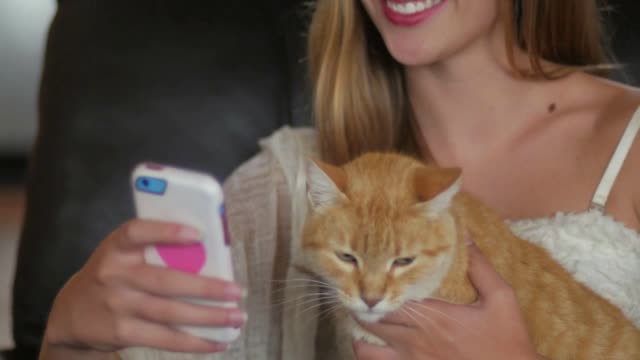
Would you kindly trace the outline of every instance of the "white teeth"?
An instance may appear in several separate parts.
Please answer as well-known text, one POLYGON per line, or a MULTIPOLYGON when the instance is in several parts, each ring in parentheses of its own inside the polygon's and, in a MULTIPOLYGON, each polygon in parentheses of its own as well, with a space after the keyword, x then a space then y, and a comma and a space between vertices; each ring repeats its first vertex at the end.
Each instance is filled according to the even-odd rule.
POLYGON ((427 0, 408 2, 403 4, 394 2, 390 0, 386 2, 388 7, 395 12, 405 15, 409 15, 421 12, 441 3, 444 0, 427 0))

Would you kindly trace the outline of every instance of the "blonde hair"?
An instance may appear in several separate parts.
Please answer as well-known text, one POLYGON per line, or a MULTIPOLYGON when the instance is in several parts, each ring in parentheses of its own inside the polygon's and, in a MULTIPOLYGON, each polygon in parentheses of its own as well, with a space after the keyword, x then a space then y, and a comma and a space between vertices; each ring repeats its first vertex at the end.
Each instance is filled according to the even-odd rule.
MULTIPOLYGON (((308 61, 313 94, 313 115, 317 130, 322 157, 327 161, 340 165, 367 151, 397 151, 412 152, 416 148, 411 129, 412 112, 408 103, 402 67, 389 54, 379 34, 371 22, 359 0, 317 0, 308 34, 308 61)), ((505 37, 509 60, 517 74, 528 77, 553 78, 578 69, 601 71, 599 65, 609 63, 607 53, 602 43, 602 30, 600 13, 595 0, 502 0, 503 21, 507 29, 505 37), (531 69, 523 70, 515 67, 515 46, 527 51, 531 69), (543 60, 561 65, 561 71, 548 71, 542 67, 543 60)))

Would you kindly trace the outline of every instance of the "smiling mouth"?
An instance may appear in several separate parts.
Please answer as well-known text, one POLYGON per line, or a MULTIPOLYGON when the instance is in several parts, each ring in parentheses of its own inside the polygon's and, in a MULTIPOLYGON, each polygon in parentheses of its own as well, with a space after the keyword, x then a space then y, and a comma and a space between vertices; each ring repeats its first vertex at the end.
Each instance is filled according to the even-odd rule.
POLYGON ((411 15, 416 14, 420 12, 428 10, 440 4, 444 0, 421 0, 423 1, 400 2, 390 1, 386 1, 387 7, 393 11, 399 14, 406 15, 411 15))
POLYGON ((417 1, 395 0, 381 0, 385 16, 393 24, 401 26, 413 26, 423 22, 436 13, 448 1, 444 0, 423 0, 417 1))

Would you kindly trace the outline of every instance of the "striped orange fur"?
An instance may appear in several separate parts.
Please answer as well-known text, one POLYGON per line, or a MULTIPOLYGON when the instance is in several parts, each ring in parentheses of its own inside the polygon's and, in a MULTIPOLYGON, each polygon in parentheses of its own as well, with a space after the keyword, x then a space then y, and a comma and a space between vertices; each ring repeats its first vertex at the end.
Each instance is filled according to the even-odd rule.
POLYGON ((640 331, 614 306, 577 281, 544 250, 513 235, 502 219, 493 211, 465 192, 460 192, 460 170, 432 167, 407 156, 385 153, 368 153, 341 167, 336 167, 317 161, 310 161, 307 173, 310 210, 302 236, 302 262, 297 265, 322 280, 340 302, 343 310, 337 318, 354 336, 374 342, 381 341, 353 325, 352 316, 365 321, 376 321, 411 300, 434 298, 464 304, 475 302, 477 294, 467 277, 468 258, 464 237, 469 231, 477 245, 497 271, 515 291, 533 341, 539 353, 551 359, 640 359, 640 331))

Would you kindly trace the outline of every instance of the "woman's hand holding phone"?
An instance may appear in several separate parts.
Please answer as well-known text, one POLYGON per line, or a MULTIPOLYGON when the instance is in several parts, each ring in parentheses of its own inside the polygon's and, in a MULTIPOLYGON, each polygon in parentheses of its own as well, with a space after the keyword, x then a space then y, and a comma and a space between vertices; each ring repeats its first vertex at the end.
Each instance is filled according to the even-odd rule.
POLYGON ((207 327, 241 327, 246 319, 241 309, 220 308, 180 301, 175 298, 190 298, 222 302, 239 302, 243 295, 243 290, 234 283, 147 264, 144 255, 146 247, 153 245, 185 245, 199 243, 200 236, 197 230, 182 225, 143 220, 134 220, 117 229, 103 241, 81 270, 71 278, 58 295, 51 312, 45 338, 46 358, 55 359, 56 347, 65 350, 112 352, 126 347, 137 346, 151 347, 176 352, 208 353, 224 351, 228 345, 212 342, 178 330, 171 324, 182 324, 207 327))
POLYGON ((206 174, 148 163, 137 166, 132 175, 133 195, 138 219, 130 221, 117 229, 102 242, 80 271, 69 280, 57 296, 50 314, 40 359, 95 359, 127 347, 149 347, 175 352, 204 353, 224 351, 239 335, 239 329, 246 321, 246 314, 236 306, 244 296, 244 290, 233 282, 233 272, 222 190, 218 182, 206 174))

